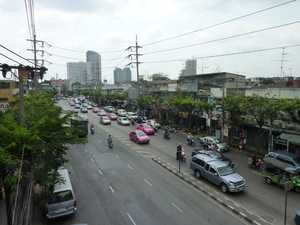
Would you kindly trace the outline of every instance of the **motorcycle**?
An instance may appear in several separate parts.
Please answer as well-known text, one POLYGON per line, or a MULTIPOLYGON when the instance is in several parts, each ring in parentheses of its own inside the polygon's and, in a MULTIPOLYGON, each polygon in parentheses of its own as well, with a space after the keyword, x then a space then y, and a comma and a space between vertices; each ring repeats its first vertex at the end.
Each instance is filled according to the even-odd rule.
POLYGON ((164 131, 166 128, 168 131, 173 133, 177 131, 176 130, 175 128, 171 128, 170 126, 163 126, 164 131))
POLYGON ((113 142, 112 141, 108 141, 108 146, 109 148, 113 148, 113 142))
POLYGON ((170 139, 170 133, 168 132, 163 131, 164 135, 165 140, 166 139, 170 139))
POLYGON ((94 128, 90 128, 92 134, 96 133, 95 132, 95 128, 93 127, 94 128))
POLYGON ((156 133, 158 133, 158 129, 156 125, 153 126, 153 127, 156 133))
POLYGON ((195 139, 193 137, 188 139, 187 138, 186 143, 189 145, 195 147, 195 139))
POLYGON ((249 157, 248 160, 248 166, 251 168, 256 168, 262 170, 263 168, 263 160, 260 158, 256 158, 254 164, 253 162, 253 158, 249 157))

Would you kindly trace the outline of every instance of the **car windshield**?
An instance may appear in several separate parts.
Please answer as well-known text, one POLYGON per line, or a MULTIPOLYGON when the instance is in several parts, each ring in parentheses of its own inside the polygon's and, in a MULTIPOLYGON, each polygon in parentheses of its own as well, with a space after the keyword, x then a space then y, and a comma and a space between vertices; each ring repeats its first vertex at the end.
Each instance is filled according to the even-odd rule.
POLYGON ((69 190, 65 190, 67 191, 63 191, 51 194, 49 199, 48 202, 49 206, 51 204, 61 203, 59 202, 69 201, 73 199, 73 196, 71 191, 69 190))
POLYGON ((213 158, 218 159, 222 157, 222 155, 218 152, 212 152, 208 154, 213 158))
POLYGON ((144 128, 151 128, 153 127, 147 124, 146 125, 145 123, 144 128))
POLYGON ((218 168, 218 169, 220 176, 226 176, 234 173, 234 172, 232 168, 228 166, 226 166, 222 167, 218 168))
POLYGON ((110 116, 116 116, 116 114, 110 114, 110 116))
POLYGON ((145 136, 145 133, 143 132, 138 132, 136 133, 138 137, 145 136))
POLYGON ((104 120, 108 120, 110 119, 106 116, 102 116, 102 119, 104 120))
POLYGON ((214 138, 214 142, 217 143, 221 143, 221 140, 218 138, 214 138))
POLYGON ((123 118, 120 119, 127 121, 127 118, 123 117, 123 118))

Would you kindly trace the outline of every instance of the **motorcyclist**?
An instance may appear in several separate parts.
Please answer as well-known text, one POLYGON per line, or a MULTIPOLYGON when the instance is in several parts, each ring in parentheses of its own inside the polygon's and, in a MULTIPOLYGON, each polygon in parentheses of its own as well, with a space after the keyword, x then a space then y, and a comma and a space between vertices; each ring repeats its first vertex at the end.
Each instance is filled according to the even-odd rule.
POLYGON ((108 140, 108 144, 112 143, 113 141, 111 135, 109 135, 108 140))
POLYGON ((256 166, 257 158, 256 154, 255 153, 252 157, 252 165, 255 166, 256 166))
POLYGON ((194 137, 193 136, 190 132, 189 134, 188 132, 187 141, 190 142, 190 139, 194 137))
POLYGON ((93 132, 94 128, 95 130, 93 123, 90 127, 90 131, 93 132))

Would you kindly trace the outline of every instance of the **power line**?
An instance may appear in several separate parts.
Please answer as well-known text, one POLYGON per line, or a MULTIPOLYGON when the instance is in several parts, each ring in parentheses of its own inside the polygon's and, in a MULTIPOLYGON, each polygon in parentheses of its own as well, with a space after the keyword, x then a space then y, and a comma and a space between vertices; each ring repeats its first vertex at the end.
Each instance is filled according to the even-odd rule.
POLYGON ((175 36, 168 38, 153 42, 143 45, 143 47, 150 45, 151 45, 166 41, 181 37, 194 33, 205 30, 211 28, 228 23, 236 20, 251 16, 268 10, 276 8, 282 6, 286 4, 292 3, 293 2, 298 0, 292 0, 290 1, 264 9, 251 13, 245 15, 232 19, 222 22, 206 27, 202 28, 189 32, 175 36))
POLYGON ((181 49, 190 47, 194 47, 194 46, 206 44, 215 42, 229 39, 243 36, 260 32, 265 31, 282 27, 292 25, 299 23, 300 23, 300 21, 295 21, 297 22, 293 22, 285 24, 272 27, 262 29, 254 31, 244 33, 230 36, 213 40, 199 43, 183 46, 174 48, 161 50, 152 52, 144 53, 142 54, 147 55, 157 53, 164 52, 181 49))
MULTIPOLYGON (((215 55, 206 56, 196 57, 193 59, 202 59, 213 58, 227 56, 238 55, 242 54, 246 54, 260 52, 274 50, 286 48, 299 47, 300 45, 300 44, 294 44, 296 45, 285 46, 269 48, 264 49, 252 50, 240 52, 232 53, 223 54, 215 55)), ((159 63, 170 62, 181 61, 185 61, 188 59, 175 59, 173 60, 164 60, 160 61, 146 62, 143 63, 159 63)))
MULTIPOLYGON (((32 64, 34 64, 34 63, 23 57, 11 50, 7 48, 2 45, 0 45, 0 47, 1 47, 10 52, 24 60, 32 64)), ((17 62, 15 61, 11 59, 12 61, 17 62)), ((4 55, 3 55, 3 56, 7 57, 4 55)))

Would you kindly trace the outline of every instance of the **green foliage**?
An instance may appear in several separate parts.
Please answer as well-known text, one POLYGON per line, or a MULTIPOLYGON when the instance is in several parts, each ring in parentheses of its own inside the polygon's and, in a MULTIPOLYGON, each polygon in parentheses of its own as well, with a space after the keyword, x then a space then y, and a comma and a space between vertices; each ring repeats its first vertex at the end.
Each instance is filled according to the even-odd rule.
POLYGON ((150 75, 150 80, 154 81, 165 80, 170 80, 168 77, 168 75, 164 75, 163 73, 159 73, 155 74, 154 73, 151 77, 150 75))

